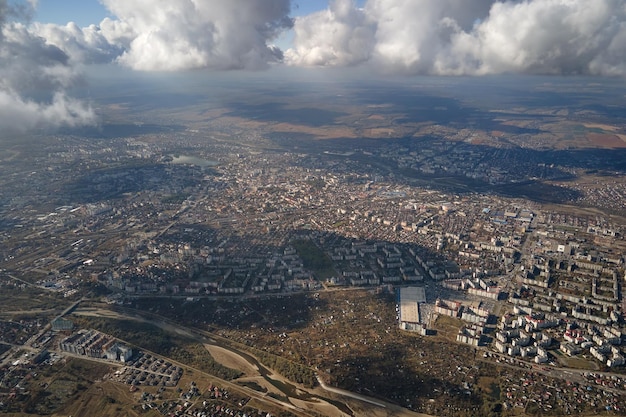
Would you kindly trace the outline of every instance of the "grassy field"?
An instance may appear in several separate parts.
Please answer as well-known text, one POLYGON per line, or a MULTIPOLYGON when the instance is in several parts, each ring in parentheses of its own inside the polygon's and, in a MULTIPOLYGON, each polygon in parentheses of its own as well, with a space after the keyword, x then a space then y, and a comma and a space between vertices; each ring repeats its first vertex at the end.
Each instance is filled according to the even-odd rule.
POLYGON ((455 318, 443 315, 439 315, 436 320, 433 327, 437 330, 437 335, 443 338, 452 342, 456 342, 456 338, 460 328, 463 327, 464 323, 462 320, 455 318))
MULTIPOLYGON (((94 415, 94 410, 97 410, 97 415, 102 417, 133 416, 139 416, 139 409, 135 405, 137 401, 137 394, 130 392, 126 386, 108 381, 98 384, 92 385, 75 401, 69 403, 54 416, 90 417, 94 415)), ((151 414, 141 414, 148 417, 151 414)))
POLYGON ((326 254, 312 242, 307 240, 298 240, 291 243, 302 260, 305 268, 312 271, 315 277, 320 280, 325 280, 338 274, 334 269, 332 262, 326 254))
POLYGON ((18 283, 8 278, 2 278, 3 285, 0 289, 0 314, 17 314, 14 312, 19 312, 28 313, 30 310, 35 312, 53 310, 60 312, 72 303, 66 299, 60 294, 28 286, 20 287, 18 283))
POLYGON ((112 370, 111 365, 91 362, 79 359, 70 359, 60 361, 53 365, 45 365, 39 368, 38 372, 30 371, 26 368, 19 368, 13 371, 23 378, 19 385, 25 389, 17 392, 15 398, 4 399, 5 406, 2 410, 10 415, 20 416, 35 415, 47 415, 60 413, 56 415, 65 415, 61 410, 69 404, 73 404, 97 381, 112 370))
POLYGON ((556 352, 559 363, 564 367, 585 370, 599 370, 598 362, 594 359, 588 359, 578 356, 574 357, 570 357, 561 353, 562 352, 556 352))

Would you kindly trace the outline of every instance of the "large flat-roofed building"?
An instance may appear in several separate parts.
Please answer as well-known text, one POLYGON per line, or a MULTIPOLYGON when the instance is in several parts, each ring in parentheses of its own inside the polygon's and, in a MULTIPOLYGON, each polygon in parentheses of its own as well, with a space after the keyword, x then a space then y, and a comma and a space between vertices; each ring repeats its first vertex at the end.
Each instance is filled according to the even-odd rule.
POLYGON ((410 330, 421 331, 423 326, 420 323, 419 303, 424 303, 426 300, 424 287, 405 287, 399 289, 398 296, 398 303, 399 325, 401 329, 410 330))

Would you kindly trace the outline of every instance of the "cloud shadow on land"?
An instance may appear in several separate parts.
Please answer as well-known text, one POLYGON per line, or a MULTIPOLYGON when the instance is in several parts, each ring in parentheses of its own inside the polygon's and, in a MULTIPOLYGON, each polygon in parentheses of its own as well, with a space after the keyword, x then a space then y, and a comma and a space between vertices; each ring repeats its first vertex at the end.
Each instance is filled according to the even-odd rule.
MULTIPOLYGON (((541 203, 566 203, 578 200, 583 194, 565 184, 577 178, 570 170, 579 170, 600 175, 623 175, 626 171, 626 149, 595 149, 535 150, 516 147, 502 148, 458 142, 446 142, 445 139, 428 137, 396 139, 348 139, 316 140, 304 135, 276 135, 274 139, 281 147, 297 148, 299 152, 308 154, 315 159, 320 157, 342 161, 334 168, 339 175, 347 167, 356 173, 372 177, 379 176, 384 179, 390 175, 401 183, 462 195, 470 193, 491 193, 511 198, 524 198, 541 203), (399 166, 399 158, 407 158, 412 153, 418 157, 426 152, 438 151, 442 143, 451 148, 436 157, 441 158, 434 173, 421 170, 425 162, 415 162, 413 166, 399 166), (492 169, 504 173, 505 177, 492 182, 476 177, 474 173, 485 175, 492 169), (471 159, 464 159, 469 168, 458 166, 460 155, 471 155, 471 159), (561 185, 552 185, 552 181, 558 181, 561 185), (457 159, 447 159, 455 155, 457 159)), ((426 161, 431 163, 433 154, 429 153, 426 161)))
POLYGON ((105 202, 111 199, 123 198, 128 193, 138 193, 146 191, 162 189, 162 183, 171 183, 174 187, 182 190, 188 187, 195 187, 207 175, 211 174, 211 169, 184 165, 174 165, 147 160, 138 162, 134 161, 127 164, 114 167, 98 169, 87 172, 82 176, 65 185, 53 198, 58 198, 61 205, 70 203, 77 204, 105 202))
MULTIPOLYGON (((474 350, 460 345, 438 340, 415 338, 397 329, 395 305, 397 301, 393 293, 375 293, 370 287, 355 291, 341 291, 270 294, 260 297, 242 297, 206 298, 202 296, 157 298, 141 297, 132 300, 132 308, 164 316, 188 326, 227 336, 230 340, 283 358, 290 362, 301 364, 322 374, 330 385, 358 392, 366 396, 383 399, 403 406, 424 407, 431 398, 444 399, 456 406, 470 409, 482 406, 481 398, 475 394, 469 396, 463 386, 466 375, 459 372, 445 379, 451 369, 466 365, 475 355, 474 350)), ((353 243, 371 245, 375 241, 346 238, 337 234, 298 229, 290 238, 298 240, 307 238, 316 243, 323 240, 328 248, 351 248, 353 243)), ((214 238, 214 231, 196 225, 189 224, 178 226, 162 237, 167 241, 180 242, 184 234, 201 236, 203 241, 193 242, 192 246, 207 244, 214 238)), ((418 245, 376 241, 379 247, 393 245, 406 254, 408 263, 411 248, 422 257, 442 262, 442 256, 418 245)), ((250 253, 273 253, 282 249, 275 247, 253 247, 250 253)), ((336 260, 335 268, 340 270, 348 263, 336 260)), ((196 279, 195 275, 190 277, 181 276, 180 282, 196 279)), ((430 302, 434 301, 435 294, 427 294, 430 302)), ((222 266, 229 269, 227 256, 222 266)))
POLYGON ((299 124, 308 126, 317 127, 336 124, 339 117, 347 115, 347 113, 329 110, 317 107, 306 107, 292 108, 286 103, 278 103, 248 104, 242 102, 229 104, 229 107, 236 109, 227 115, 269 122, 299 124))
POLYGON ((65 128, 59 130, 59 134, 66 135, 80 136, 85 138, 94 139, 108 139, 137 136, 149 134, 168 134, 185 131, 185 127, 180 125, 170 125, 148 124, 138 123, 134 124, 128 123, 107 123, 99 126, 76 128, 69 129, 65 128))

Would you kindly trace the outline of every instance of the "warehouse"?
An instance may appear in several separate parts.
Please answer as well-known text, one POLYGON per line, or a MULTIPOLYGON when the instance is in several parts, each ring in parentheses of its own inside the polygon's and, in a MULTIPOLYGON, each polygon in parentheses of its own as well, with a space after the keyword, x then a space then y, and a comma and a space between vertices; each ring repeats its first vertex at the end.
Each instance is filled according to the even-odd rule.
POLYGON ((423 327, 420 321, 420 316, 419 303, 423 303, 426 301, 424 287, 405 287, 399 289, 398 294, 397 309, 398 313, 399 327, 404 330, 422 331, 423 327))

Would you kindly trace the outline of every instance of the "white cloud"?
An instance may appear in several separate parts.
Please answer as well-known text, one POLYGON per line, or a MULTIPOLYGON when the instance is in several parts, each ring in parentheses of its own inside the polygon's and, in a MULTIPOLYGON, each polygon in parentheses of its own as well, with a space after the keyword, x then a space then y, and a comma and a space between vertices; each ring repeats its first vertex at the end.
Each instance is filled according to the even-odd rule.
POLYGON ((328 10, 297 19, 294 28, 295 35, 294 46, 285 53, 291 65, 324 66, 340 66, 367 63, 387 72, 414 74, 460 74, 525 73, 626 75, 626 5, 624 0, 386 0, 368 0, 362 10, 349 0, 337 0, 332 2, 328 10))
MULTIPOLYGON (((626 71, 626 0, 367 0, 361 9, 354 0, 330 0, 327 9, 296 19, 294 26, 294 46, 285 52, 285 61, 292 66, 344 66, 368 65, 385 72, 411 74, 460 74, 527 73, 625 75, 626 71)), ((73 62, 95 63, 115 61, 136 70, 167 71, 203 68, 220 69, 257 69, 282 60, 283 52, 270 43, 282 32, 291 26, 290 0, 101 0, 116 18, 103 20, 99 25, 80 28, 72 23, 62 26, 35 24, 30 29, 67 54, 73 62)))
POLYGON ((85 106, 82 102, 68 97, 60 92, 55 93, 50 102, 42 102, 26 99, 14 91, 4 89, 0 89, 0 125, 4 133, 23 132, 38 128, 46 128, 62 126, 77 126, 90 125, 94 123, 94 115, 90 107, 85 106))
POLYGON ((72 21, 64 25, 34 23, 30 28, 33 33, 44 39, 48 45, 53 45, 63 50, 73 62, 79 64, 110 63, 122 54, 134 35, 129 27, 120 22, 105 18, 99 26, 91 25, 85 28, 81 28, 72 21))
POLYGON ((292 24, 289 14, 291 0, 101 0, 116 19, 106 18, 98 25, 81 28, 71 22, 64 26, 49 24, 35 24, 32 29, 50 44, 59 47, 77 62, 96 63, 116 61, 123 65, 137 70, 152 71, 169 71, 204 68, 223 69, 253 69, 265 67, 270 63, 282 60, 282 51, 271 45, 271 41, 292 24))
POLYGON ((361 63, 370 59, 375 38, 376 26, 375 21, 371 20, 363 10, 357 8, 353 0, 331 0, 329 9, 321 11, 296 19, 294 27, 295 37, 295 47, 287 51, 286 58, 291 64, 309 66, 347 66, 361 63))
POLYGON ((55 46, 49 45, 41 38, 35 35, 22 23, 10 21, 11 18, 27 16, 28 10, 26 3, 17 4, 18 8, 14 7, 15 3, 9 5, 6 0, 0 0, 0 131, 5 132, 23 131, 36 127, 56 127, 66 125, 72 126, 93 123, 95 117, 90 108, 82 103, 67 96, 64 91, 77 80, 77 73, 65 53, 55 46))
POLYGON ((283 30, 291 25, 289 0, 102 0, 106 7, 124 24, 131 28, 134 37, 118 60, 122 64, 138 70, 160 70, 165 71, 200 68, 230 69, 261 68, 282 58, 282 52, 269 44, 283 30))
POLYGON ((27 24, 37 0, 0 0, 0 103, 3 114, 0 118, 3 127, 13 120, 11 129, 20 130, 36 127, 84 124, 93 122, 94 116, 91 109, 68 97, 64 92, 77 81, 78 69, 83 64, 116 62, 137 70, 156 71, 169 71, 202 68, 225 69, 257 69, 282 60, 282 50, 270 44, 282 31, 292 26, 289 0, 102 0, 103 4, 115 15, 114 19, 106 18, 98 24, 82 28, 71 22, 63 26, 39 23, 27 24))
POLYGON ((623 0, 596 0, 592 2, 579 0, 535 0, 520 2, 495 3, 491 9, 488 17, 470 32, 459 32, 454 36, 447 55, 440 54, 439 69, 443 72, 465 72, 481 74, 511 72, 566 74, 607 73, 605 64, 610 56, 623 64, 626 57, 625 49, 611 51, 610 45, 624 33, 626 18, 623 0))
MULTIPOLYGON (((291 65, 340 67, 364 65, 389 73, 414 74, 477 75, 499 73, 529 73, 626 75, 626 0, 368 0, 359 8, 354 0, 330 0, 328 9, 295 19, 293 47, 285 52, 284 61, 291 65)), ((105 19, 98 24, 82 28, 71 22, 63 26, 36 23, 28 25, 6 21, 19 17, 23 19, 29 15, 28 3, 24 0, 20 9, 8 7, 7 0, 0 0, 0 23, 3 27, 0 37, 0 89, 23 98, 25 103, 35 99, 30 90, 46 91, 49 104, 55 92, 62 91, 76 80, 76 66, 82 64, 116 62, 136 70, 169 71, 204 68, 217 69, 257 69, 282 60, 283 52, 270 44, 281 33, 292 26, 289 0, 101 0, 114 17, 105 19)))

